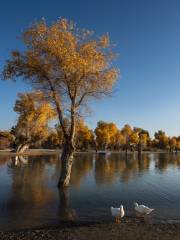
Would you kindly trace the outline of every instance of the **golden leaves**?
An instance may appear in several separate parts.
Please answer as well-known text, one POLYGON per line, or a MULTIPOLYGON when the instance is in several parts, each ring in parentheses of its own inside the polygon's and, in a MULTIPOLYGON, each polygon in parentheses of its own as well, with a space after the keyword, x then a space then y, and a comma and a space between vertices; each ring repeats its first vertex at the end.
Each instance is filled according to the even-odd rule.
POLYGON ((84 119, 78 119, 76 125, 76 133, 75 140, 76 146, 78 149, 82 149, 84 145, 85 147, 85 144, 87 149, 87 145, 91 145, 94 141, 94 135, 92 131, 92 130, 89 129, 88 126, 86 126, 83 120, 84 119))
MULTIPOLYGON (((6 69, 8 71, 19 76, 20 75, 26 78, 32 78, 37 80, 40 84, 42 80, 41 76, 41 72, 49 77, 49 75, 53 81, 54 76, 53 73, 55 72, 60 75, 67 76, 72 81, 68 81, 68 87, 73 88, 75 87, 79 89, 79 95, 84 90, 89 92, 94 91, 98 91, 100 92, 110 90, 114 84, 118 76, 118 70, 110 67, 113 56, 112 52, 107 50, 110 48, 110 41, 108 35, 104 35, 98 39, 92 40, 92 32, 84 29, 78 29, 73 22, 71 22, 63 18, 56 22, 49 26, 48 26, 44 20, 34 24, 25 31, 22 36, 27 49, 23 54, 17 51, 12 53, 12 58, 8 63, 6 69), (95 82, 91 80, 95 78, 95 82)), ((11 77, 10 73, 9 77, 11 77)))
POLYGON ((104 35, 100 38, 99 42, 99 46, 103 48, 108 48, 110 44, 110 40, 108 35, 106 35, 108 34, 104 35))
POLYGON ((114 144, 116 140, 116 134, 118 133, 118 129, 116 125, 113 123, 108 123, 101 121, 102 122, 98 122, 98 125, 96 129, 95 130, 96 138, 98 145, 106 148, 109 144, 114 144))
MULTIPOLYGON (((73 109, 73 114, 77 116, 82 109, 90 98, 99 98, 110 93, 118 77, 118 70, 112 66, 112 61, 116 55, 112 52, 112 48, 108 34, 104 35, 99 38, 93 36, 93 32, 85 29, 80 29, 72 22, 62 17, 52 24, 48 25, 45 20, 43 20, 32 25, 24 31, 22 38, 25 45, 25 51, 14 51, 11 57, 4 68, 3 75, 5 79, 21 77, 28 81, 35 89, 43 91, 46 94, 51 97, 59 111, 59 120, 62 125, 66 113, 73 109)), ((44 114, 38 116, 40 124, 47 119, 44 114)), ((33 116, 32 112, 25 118, 31 123, 33 116)), ((46 106, 41 106, 42 110, 47 112, 46 106)), ((72 117, 73 121, 76 119, 72 117)), ((41 109, 39 109, 39 114, 41 109)))
POLYGON ((95 130, 96 138, 96 140, 98 144, 101 148, 106 148, 117 149, 122 148, 125 146, 130 145, 136 147, 139 143, 144 146, 146 146, 148 140, 148 132, 142 129, 138 128, 134 128, 132 129, 130 125, 126 124, 121 130, 113 123, 109 123, 101 121, 99 121, 97 126, 95 130))
POLYGON ((48 133, 48 122, 56 117, 56 113, 50 104, 51 103, 48 103, 44 97, 43 93, 39 91, 35 92, 27 93, 23 94, 19 94, 14 109, 19 115, 17 126, 17 130, 22 134, 22 133, 26 134, 28 130, 29 136, 27 137, 38 136, 44 138, 48 133))

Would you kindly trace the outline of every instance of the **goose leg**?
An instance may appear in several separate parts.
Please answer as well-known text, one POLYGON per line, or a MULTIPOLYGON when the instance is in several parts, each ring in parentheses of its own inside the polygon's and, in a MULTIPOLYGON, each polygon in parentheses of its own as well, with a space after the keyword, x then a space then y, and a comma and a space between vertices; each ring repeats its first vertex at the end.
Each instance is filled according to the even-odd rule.
POLYGON ((117 218, 118 222, 116 223, 120 224, 121 220, 120 218, 117 218))

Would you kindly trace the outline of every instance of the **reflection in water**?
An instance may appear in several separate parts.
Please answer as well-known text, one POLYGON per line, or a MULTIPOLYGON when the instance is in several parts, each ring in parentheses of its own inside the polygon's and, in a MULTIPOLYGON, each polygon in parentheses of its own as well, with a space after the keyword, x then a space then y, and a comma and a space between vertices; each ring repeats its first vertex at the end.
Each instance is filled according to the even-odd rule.
POLYGON ((180 166, 180 155, 166 154, 143 154, 139 159, 137 154, 129 154, 127 158, 122 154, 113 153, 110 155, 77 153, 75 159, 72 170, 71 181, 71 187, 60 191, 56 186, 59 176, 61 165, 58 155, 20 157, 0 156, 0 229, 23 228, 40 225, 52 222, 67 221, 73 221, 77 219, 77 211, 78 213, 78 219, 89 219, 91 217, 98 218, 98 216, 105 218, 109 216, 107 210, 111 205, 116 204, 123 203, 127 209, 131 208, 133 201, 142 202, 156 209, 155 213, 158 217, 171 218, 175 217, 180 219, 180 176, 179 172, 180 166), (170 209, 169 213, 167 209, 170 209))
POLYGON ((159 154, 161 155, 156 155, 156 165, 155 165, 157 169, 161 172, 165 172, 168 168, 169 166, 180 167, 180 155, 172 154, 159 154))
POLYGON ((69 189, 67 186, 66 188, 60 189, 59 190, 60 204, 59 208, 59 212, 60 220, 63 221, 74 221, 76 218, 76 211, 70 207, 70 194, 69 189))
POLYGON ((7 162, 11 160, 11 157, 8 155, 3 155, 5 156, 0 156, 0 167, 4 167, 2 166, 6 165, 7 162))
POLYGON ((97 185, 105 184, 114 182, 116 177, 115 178, 115 174, 118 168, 118 163, 114 158, 113 161, 110 161, 110 157, 112 157, 112 155, 106 156, 99 154, 97 154, 95 164, 95 178, 97 185), (116 167, 116 171, 115 169, 116 167))
POLYGON ((10 218, 15 228, 17 216, 23 219, 22 226, 30 225, 33 223, 34 219, 38 218, 38 214, 46 216, 48 212, 48 206, 54 198, 54 193, 55 194, 53 190, 47 187, 48 172, 46 169, 48 165, 54 164, 53 156, 49 157, 41 158, 37 159, 33 156, 29 161, 28 158, 18 157, 12 158, 8 163, 8 173, 11 177, 12 184, 11 185, 11 190, 10 195, 6 203, 6 219, 10 218))
POLYGON ((19 166, 20 167, 24 165, 24 164, 28 164, 28 156, 15 156, 15 158, 11 158, 11 160, 8 165, 10 168, 14 168, 15 166, 19 166))
MULTIPOLYGON (((93 154, 87 154, 81 153, 83 154, 75 154, 74 159, 75 157, 74 162, 72 168, 71 178, 70 181, 70 185, 75 186, 79 188, 80 186, 80 185, 87 174, 91 171, 92 171, 93 165, 93 154)), ((54 173, 52 176, 53 180, 57 181, 57 178, 58 180, 60 174, 61 166, 60 157, 59 159, 58 155, 55 164, 55 168, 54 173)))
POLYGON ((75 155, 75 162, 74 160, 72 171, 70 185, 71 183, 74 187, 75 186, 79 187, 85 176, 91 171, 92 171, 93 165, 93 155, 91 154, 86 154, 82 153, 84 154, 79 154, 75 155))
POLYGON ((119 176, 123 182, 128 182, 130 178, 136 177, 140 172, 141 174, 147 171, 148 171, 150 163, 150 159, 149 155, 145 154, 144 154, 138 159, 136 154, 132 154, 132 155, 127 157, 124 155, 114 154, 109 155, 111 156, 107 156, 97 155, 96 159, 95 168, 95 175, 96 183, 99 184, 110 184, 116 181, 119 176))

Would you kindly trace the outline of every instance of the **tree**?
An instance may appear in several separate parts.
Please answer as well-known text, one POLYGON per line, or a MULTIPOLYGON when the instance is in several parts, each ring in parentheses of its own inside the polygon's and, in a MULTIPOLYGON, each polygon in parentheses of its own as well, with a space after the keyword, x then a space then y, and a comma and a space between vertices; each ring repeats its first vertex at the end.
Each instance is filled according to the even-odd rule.
POLYGON ((12 143, 13 145, 15 139, 14 134, 13 136, 10 132, 6 131, 0 131, 0 149, 5 149, 11 146, 12 146, 12 143))
POLYGON ((108 145, 110 140, 109 138, 109 134, 107 126, 107 123, 103 122, 104 121, 99 121, 97 124, 97 126, 95 130, 96 140, 97 145, 98 149, 106 149, 108 145))
POLYGON ((101 121, 99 121, 95 130, 96 137, 96 141, 99 148, 107 150, 106 149, 109 147, 113 149, 116 143, 117 136, 118 130, 117 126, 113 123, 108 123, 101 121))
POLYGON ((147 134, 148 133, 141 133, 140 136, 140 143, 144 148, 146 146, 149 139, 150 139, 147 134))
POLYGON ((112 51, 112 46, 110 43, 108 35, 93 39, 93 33, 87 30, 77 28, 75 24, 64 19, 60 19, 49 27, 44 20, 34 24, 23 33, 22 38, 26 47, 24 52, 17 51, 13 51, 11 57, 7 62, 4 68, 3 75, 4 79, 10 79, 18 77, 22 77, 30 83, 35 89, 43 91, 46 96, 54 103, 58 116, 59 122, 63 131, 64 139, 63 149, 61 157, 62 165, 59 186, 67 186, 69 183, 73 159, 73 154, 75 149, 74 142, 76 127, 76 119, 83 110, 86 103, 92 98, 99 98, 110 94, 118 76, 118 70, 112 66, 112 61, 116 55, 112 51), (65 128, 64 123, 64 118, 68 118, 70 123, 69 128, 65 128))
POLYGON ((177 151, 180 150, 180 136, 178 136, 177 139, 177 151))
MULTIPOLYGON (((47 137, 43 143, 43 147, 50 148, 59 148, 62 144, 62 140, 64 139, 62 139, 60 140, 59 136, 56 130, 52 129, 49 133, 47 137)), ((63 138, 63 136, 61 137, 63 138)))
POLYGON ((141 128, 134 127, 133 129, 133 133, 136 133, 138 135, 136 143, 138 147, 138 153, 141 154, 142 148, 146 146, 149 141, 150 143, 150 136, 148 131, 141 128))
POLYGON ((52 107, 47 101, 44 96, 42 92, 38 91, 34 92, 22 94, 22 93, 18 94, 18 98, 16 101, 14 109, 19 115, 19 116, 16 127, 15 128, 15 134, 17 139, 20 144, 24 144, 20 146, 19 150, 22 149, 23 145, 26 144, 34 144, 39 141, 43 140, 48 136, 49 132, 48 124, 50 120, 54 119, 56 117, 56 113, 52 107))
POLYGON ((139 134, 138 133, 133 131, 131 135, 130 134, 130 139, 129 139, 131 144, 135 146, 136 147, 138 145, 139 141, 139 134))
POLYGON ((157 131, 159 132, 155 132, 154 137, 155 135, 156 147, 158 147, 162 149, 164 149, 168 148, 169 139, 168 138, 165 133, 166 132, 164 132, 161 130, 157 131))
POLYGON ((169 143, 170 151, 172 152, 177 149, 177 147, 178 143, 177 145, 178 142, 176 137, 173 137, 169 139, 169 143))
POLYGON ((118 130, 115 135, 115 149, 120 150, 118 149, 122 149, 120 148, 126 144, 126 140, 124 135, 122 134, 120 130, 118 130))
POLYGON ((77 121, 77 126, 75 138, 75 144, 77 149, 82 150, 87 149, 91 146, 93 146, 95 141, 94 139, 94 135, 92 130, 88 128, 88 126, 84 123, 83 119, 79 119, 79 121, 77 121))
POLYGON ((125 124, 121 131, 121 132, 123 135, 125 139, 125 147, 126 155, 130 144, 130 137, 133 131, 130 125, 126 124, 125 124))

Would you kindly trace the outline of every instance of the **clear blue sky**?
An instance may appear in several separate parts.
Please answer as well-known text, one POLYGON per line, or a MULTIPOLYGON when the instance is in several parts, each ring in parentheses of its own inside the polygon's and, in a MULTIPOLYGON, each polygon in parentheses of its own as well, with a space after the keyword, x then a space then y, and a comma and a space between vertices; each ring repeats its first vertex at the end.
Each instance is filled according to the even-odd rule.
MULTIPOLYGON (((97 121, 102 119, 106 121, 114 121, 120 128, 126 123, 147 129, 152 133, 159 129, 163 129, 170 135, 180 135, 180 0, 50 0, 43 0, 19 1, 7 0, 1 2, 0 15, 0 69, 1 69, 11 50, 22 47, 21 41, 16 38, 31 23, 44 17, 50 22, 55 20, 61 16, 75 21, 78 26, 94 30, 97 35, 108 32, 113 42, 117 44, 116 50, 120 55, 117 64, 121 71, 121 77, 116 88, 115 98, 107 99, 97 103, 92 104, 92 115, 86 119, 90 127, 95 127, 97 121)), ((28 91, 30 87, 21 82, 16 83, 0 81, 0 129, 8 129, 16 122, 17 116, 13 111, 15 100, 18 92, 28 91)))

